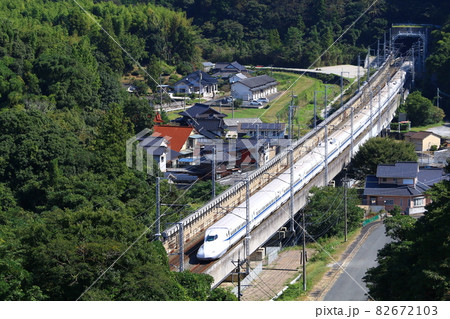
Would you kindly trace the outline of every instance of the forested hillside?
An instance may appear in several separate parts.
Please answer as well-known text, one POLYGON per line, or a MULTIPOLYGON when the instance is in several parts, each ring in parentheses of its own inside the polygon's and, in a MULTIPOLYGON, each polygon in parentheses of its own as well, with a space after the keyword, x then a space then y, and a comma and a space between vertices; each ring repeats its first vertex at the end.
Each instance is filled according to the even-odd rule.
MULTIPOLYGON (((154 230, 151 226, 155 219, 155 195, 154 178, 126 167, 124 144, 135 132, 152 125, 154 113, 147 101, 126 93, 120 82, 121 77, 135 67, 117 45, 72 1, 11 1, 0 1, 0 300, 75 300, 140 236, 144 235, 122 259, 83 296, 83 300, 205 300, 210 297, 211 276, 170 273, 166 252, 158 242, 152 242, 154 230)), ((109 2, 81 1, 109 33, 122 43, 135 59, 145 66, 154 53, 163 54, 164 61, 176 67, 177 63, 192 63, 200 58, 194 44, 195 32, 183 13, 148 4, 126 7, 109 2)), ((195 202, 164 181, 161 192, 164 203, 185 204, 195 202)), ((162 225, 179 220, 190 208, 175 209, 167 207, 163 209, 162 225)), ((230 296, 214 291, 214 298, 222 299, 230 296)))
MULTIPOLYGON (((159 243, 153 242, 155 214, 155 178, 126 167, 125 141, 144 128, 152 128, 155 113, 148 101, 135 94, 128 94, 122 85, 126 77, 138 77, 143 86, 155 87, 155 82, 136 66, 137 61, 155 79, 165 73, 166 77, 183 75, 200 66, 201 61, 237 60, 241 63, 304 67, 313 62, 372 2, 365 0, 298 0, 290 1, 248 0, 224 0, 106 1, 78 0, 89 14, 85 14, 73 0, 1 0, 0 5, 0 300, 75 300, 141 235, 140 239, 82 298, 86 300, 200 300, 233 298, 222 291, 209 292, 211 277, 186 273, 180 274, 170 272, 166 253, 159 243), (133 57, 134 61, 119 47, 118 42, 133 57), (109 33, 110 37, 101 29, 97 22, 109 33)), ((368 45, 373 45, 391 22, 404 21, 444 24, 447 11, 438 0, 413 1, 401 10, 402 0, 380 0, 331 50, 322 56, 317 65, 355 62, 357 53, 365 53, 368 45)), ((176 221, 190 212, 190 204, 206 200, 209 195, 204 184, 186 194, 163 181, 161 191, 164 204, 177 203, 177 208, 164 207, 161 225, 176 221)), ((450 92, 448 79, 450 31, 448 25, 435 32, 429 70, 443 86, 442 91, 450 92)))
POLYGON ((344 0, 247 0, 156 0, 156 2, 174 8, 179 8, 186 11, 188 18, 193 18, 193 24, 199 27, 204 39, 201 46, 205 57, 213 61, 238 59, 247 64, 266 64, 270 65, 307 67, 349 26, 373 3, 375 4, 336 45, 318 61, 318 65, 356 62, 356 55, 369 45, 376 46, 376 39, 381 38, 392 22, 408 22, 432 24, 442 24, 446 21, 450 7, 448 2, 436 0, 417 0, 409 1, 407 6, 403 0, 381 0, 377 1, 359 0, 354 1, 344 0))

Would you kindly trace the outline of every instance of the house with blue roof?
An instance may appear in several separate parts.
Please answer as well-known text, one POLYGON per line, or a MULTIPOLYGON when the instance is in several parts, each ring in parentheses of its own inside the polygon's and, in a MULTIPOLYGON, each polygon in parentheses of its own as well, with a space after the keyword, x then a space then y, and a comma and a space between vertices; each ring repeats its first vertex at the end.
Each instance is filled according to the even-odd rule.
POLYGON ((449 178, 441 168, 419 168, 418 162, 398 162, 394 164, 382 164, 378 165, 376 175, 370 175, 366 177, 364 192, 364 202, 371 207, 371 211, 377 211, 381 209, 392 210, 395 206, 399 206, 403 212, 410 215, 425 212, 425 206, 431 202, 430 197, 424 193, 436 183, 449 178))
POLYGON ((214 97, 218 92, 218 80, 207 73, 199 70, 192 73, 186 76, 182 79, 176 82, 173 86, 174 92, 178 94, 182 94, 191 95, 191 94, 200 95, 201 97, 210 98, 214 97))

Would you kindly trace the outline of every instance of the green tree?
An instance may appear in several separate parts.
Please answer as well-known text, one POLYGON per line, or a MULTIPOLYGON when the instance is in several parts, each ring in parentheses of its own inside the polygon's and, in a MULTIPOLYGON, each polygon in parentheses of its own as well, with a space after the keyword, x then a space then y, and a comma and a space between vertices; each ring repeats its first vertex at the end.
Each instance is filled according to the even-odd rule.
POLYGON ((403 141, 398 141, 388 138, 383 138, 377 137, 368 140, 365 144, 360 147, 353 160, 351 166, 351 168, 355 175, 359 179, 364 179, 366 175, 372 174, 376 174, 377 165, 382 164, 394 164, 400 161, 417 161, 417 156, 414 150, 414 145, 403 141))
POLYGON ((396 206, 390 213, 392 217, 385 219, 384 223, 386 231, 386 235, 396 240, 405 240, 410 237, 410 233, 414 227, 416 219, 408 215, 402 215, 400 207, 396 206))
POLYGON ((445 115, 442 109, 438 108, 432 104, 430 100, 422 96, 421 91, 416 91, 407 96, 405 104, 401 107, 406 111, 408 118, 413 126, 420 126, 432 124, 442 121, 445 115))
MULTIPOLYGON (((345 229, 345 220, 344 191, 343 187, 314 187, 309 191, 313 195, 305 209, 305 213, 308 217, 308 223, 307 230, 310 235, 316 238, 322 237, 326 237, 343 234, 345 229)), ((348 218, 347 223, 348 230, 350 231, 360 226, 365 212, 357 206, 361 203, 359 202, 356 189, 349 188, 347 193, 348 199, 347 214, 348 218)))

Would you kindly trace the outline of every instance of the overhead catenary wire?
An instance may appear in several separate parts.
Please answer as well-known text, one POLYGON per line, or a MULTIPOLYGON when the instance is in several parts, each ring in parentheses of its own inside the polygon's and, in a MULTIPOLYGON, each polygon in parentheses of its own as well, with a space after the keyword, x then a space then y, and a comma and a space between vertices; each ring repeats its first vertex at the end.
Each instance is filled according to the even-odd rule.
MULTIPOLYGON (((130 54, 105 30, 89 12, 80 5, 78 1, 73 0, 105 33, 123 50, 132 61, 136 63, 154 82, 158 84, 158 83, 130 54)), ((153 227, 153 223, 151 226, 147 227, 145 231, 121 254, 119 256, 88 288, 76 299, 78 300, 94 285, 102 278, 105 273, 115 265, 120 258, 125 254, 149 231, 150 227, 153 227)), ((342 38, 344 34, 348 32, 360 18, 370 10, 379 0, 372 1, 372 3, 336 40, 310 65, 312 66, 342 38)), ((186 193, 188 189, 194 185, 194 182, 175 202, 175 203, 186 193)), ((297 79, 291 86, 295 84, 303 75, 304 73, 297 78, 297 79)), ((161 216, 165 216, 164 212, 161 216)))

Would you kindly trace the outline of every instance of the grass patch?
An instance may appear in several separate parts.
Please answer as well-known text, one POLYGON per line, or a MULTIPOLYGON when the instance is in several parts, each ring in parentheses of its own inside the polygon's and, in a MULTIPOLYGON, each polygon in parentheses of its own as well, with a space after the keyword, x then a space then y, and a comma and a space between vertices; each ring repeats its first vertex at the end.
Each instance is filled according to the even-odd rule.
POLYGON ((301 277, 298 282, 288 286, 285 292, 276 300, 281 301, 305 300, 309 293, 320 281, 326 272, 327 272, 331 269, 327 265, 334 262, 333 260, 339 260, 340 256, 360 233, 362 229, 358 229, 353 231, 348 234, 348 241, 344 243, 344 236, 335 237, 319 240, 318 243, 307 244, 308 248, 314 249, 317 253, 310 257, 306 267, 306 276, 307 280, 306 285, 307 290, 303 291, 303 282, 301 277), (329 253, 333 258, 333 259, 328 255, 329 253), (328 253, 328 254, 323 250, 325 249, 328 253))
POLYGON ((433 124, 427 125, 428 126, 411 127, 410 131, 416 132, 423 131, 427 130, 427 129, 435 127, 442 126, 444 125, 444 121, 441 121, 441 122, 433 124))

